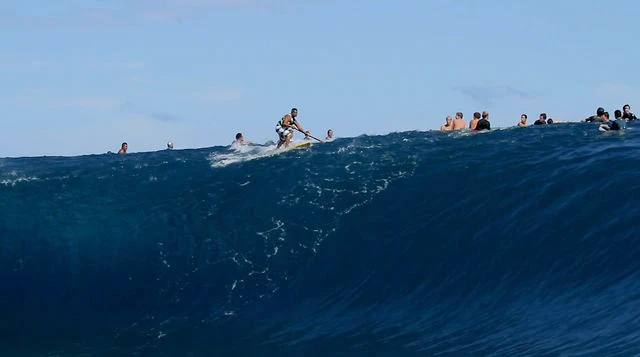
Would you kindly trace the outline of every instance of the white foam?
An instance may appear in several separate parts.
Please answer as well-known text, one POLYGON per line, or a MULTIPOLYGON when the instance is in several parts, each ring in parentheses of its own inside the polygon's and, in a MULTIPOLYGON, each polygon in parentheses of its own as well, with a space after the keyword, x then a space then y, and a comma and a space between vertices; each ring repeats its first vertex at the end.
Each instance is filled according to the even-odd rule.
POLYGON ((207 158, 211 164, 211 167, 224 167, 236 163, 270 156, 278 153, 275 145, 267 146, 239 145, 230 145, 228 153, 211 153, 207 158))
MULTIPOLYGON (((276 144, 263 146, 257 145, 241 145, 233 144, 230 145, 227 153, 211 153, 207 158, 211 164, 211 167, 224 167, 236 163, 269 157, 280 154, 289 150, 282 148, 278 149, 276 144)), ((295 145, 299 143, 303 143, 305 141, 292 141, 289 145, 295 145)))
POLYGON ((0 181, 0 185, 1 184, 8 187, 9 186, 13 187, 17 184, 25 182, 29 182, 39 180, 39 178, 34 176, 21 176, 15 170, 8 173, 9 178, 5 178, 0 181))

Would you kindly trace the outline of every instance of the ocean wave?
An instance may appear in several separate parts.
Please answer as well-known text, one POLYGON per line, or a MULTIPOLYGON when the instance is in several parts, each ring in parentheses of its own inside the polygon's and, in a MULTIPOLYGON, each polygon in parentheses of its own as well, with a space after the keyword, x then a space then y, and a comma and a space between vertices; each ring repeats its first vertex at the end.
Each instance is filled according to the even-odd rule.
POLYGON ((640 141, 632 123, 624 135, 601 134, 593 124, 564 125, 496 130, 479 135, 471 133, 405 132, 340 139, 301 150, 275 151, 273 145, 179 150, 121 156, 108 155, 67 158, 4 159, 0 168, 0 273, 6 292, 1 306, 3 351, 10 355, 212 355, 378 355, 401 356, 438 355, 629 355, 640 353, 638 327, 639 229, 635 222, 640 185, 636 183, 640 141))

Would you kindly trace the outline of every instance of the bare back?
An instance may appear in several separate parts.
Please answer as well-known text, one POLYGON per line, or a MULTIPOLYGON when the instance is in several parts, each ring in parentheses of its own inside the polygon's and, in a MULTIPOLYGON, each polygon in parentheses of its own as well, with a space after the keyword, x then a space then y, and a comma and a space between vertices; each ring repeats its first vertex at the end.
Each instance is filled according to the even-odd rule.
POLYGON ((458 130, 465 129, 466 127, 466 122, 462 119, 454 119, 453 126, 453 130, 458 130))

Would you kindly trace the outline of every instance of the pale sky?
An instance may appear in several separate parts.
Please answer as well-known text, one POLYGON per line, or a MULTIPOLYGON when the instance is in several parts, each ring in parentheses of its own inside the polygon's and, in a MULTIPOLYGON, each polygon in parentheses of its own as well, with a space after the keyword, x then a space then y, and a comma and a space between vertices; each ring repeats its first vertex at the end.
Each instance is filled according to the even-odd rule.
POLYGON ((447 116, 461 110, 468 121, 474 111, 489 110, 493 127, 514 126, 525 112, 533 122, 542 111, 559 120, 577 121, 595 113, 599 105, 611 112, 627 104, 640 106, 640 72, 636 70, 639 51, 635 46, 640 2, 537 1, 319 0, 93 0, 53 2, 27 0, 0 2, 0 75, 1 157, 92 154, 118 150, 122 142, 128 142, 130 153, 164 149, 168 140, 174 141, 176 149, 229 145, 238 131, 248 140, 262 143, 278 139, 273 126, 291 107, 298 107, 300 123, 319 138, 331 127, 337 137, 387 133, 395 131, 439 129, 447 116))

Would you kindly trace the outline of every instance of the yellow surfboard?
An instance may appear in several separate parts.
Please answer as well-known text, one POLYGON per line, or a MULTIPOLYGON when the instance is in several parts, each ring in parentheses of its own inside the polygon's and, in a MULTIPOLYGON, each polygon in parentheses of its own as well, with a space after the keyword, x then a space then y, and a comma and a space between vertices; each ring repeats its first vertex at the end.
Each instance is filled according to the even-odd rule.
POLYGON ((311 146, 311 142, 302 142, 304 143, 299 143, 290 145, 287 149, 297 149, 301 148, 310 147, 311 146))

